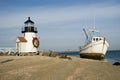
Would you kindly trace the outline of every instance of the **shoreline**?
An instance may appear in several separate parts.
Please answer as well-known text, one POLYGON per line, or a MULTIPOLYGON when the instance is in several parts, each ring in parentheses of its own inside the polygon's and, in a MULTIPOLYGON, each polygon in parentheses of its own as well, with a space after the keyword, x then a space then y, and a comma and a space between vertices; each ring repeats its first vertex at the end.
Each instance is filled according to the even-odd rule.
MULTIPOLYGON (((33 54, 29 53, 31 54, 27 53, 26 55, 26 53, 22 55, 17 55, 14 53, 9 54, 5 53, 0 54, 0 56, 44 56, 54 57, 62 55, 66 55, 67 57, 71 57, 82 58, 79 56, 81 55, 78 55, 78 53, 77 54, 76 56, 76 53, 74 56, 72 53, 72 56, 70 52, 74 52, 79 52, 77 51, 72 51, 68 52, 70 51, 66 52, 68 51, 64 52, 66 51, 62 52, 52 52, 52 56, 49 55, 51 55, 50 51, 40 51, 39 54, 33 54), (2 54, 3 54, 4 55, 2 55, 2 54)), ((116 60, 104 57, 106 58, 102 60, 102 61, 114 63, 117 62, 119 62, 119 60, 116 60)), ((87 58, 83 58, 81 59, 89 59, 87 58)), ((93 60, 95 59, 90 59, 93 60)), ((98 60, 99 60, 99 59, 98 58, 98 60)))

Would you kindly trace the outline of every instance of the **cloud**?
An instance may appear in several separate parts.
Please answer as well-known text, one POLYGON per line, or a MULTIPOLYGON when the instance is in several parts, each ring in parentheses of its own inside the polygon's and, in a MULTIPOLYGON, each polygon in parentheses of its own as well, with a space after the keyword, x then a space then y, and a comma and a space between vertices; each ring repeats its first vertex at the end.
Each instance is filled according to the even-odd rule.
POLYGON ((82 20, 93 20, 94 15, 96 15, 96 18, 103 19, 109 18, 113 18, 120 17, 120 9, 119 11, 120 5, 106 6, 103 7, 99 5, 99 6, 94 5, 86 6, 82 6, 76 5, 78 6, 73 6, 57 7, 38 7, 26 8, 22 10, 21 8, 19 12, 19 8, 16 12, 16 9, 14 13, 14 11, 9 14, 9 13, 4 14, 6 15, 0 15, 0 21, 1 27, 16 27, 22 25, 23 25, 23 21, 27 20, 26 19, 26 17, 31 16, 34 21, 38 24, 36 25, 50 25, 52 24, 57 25, 69 23, 82 20))

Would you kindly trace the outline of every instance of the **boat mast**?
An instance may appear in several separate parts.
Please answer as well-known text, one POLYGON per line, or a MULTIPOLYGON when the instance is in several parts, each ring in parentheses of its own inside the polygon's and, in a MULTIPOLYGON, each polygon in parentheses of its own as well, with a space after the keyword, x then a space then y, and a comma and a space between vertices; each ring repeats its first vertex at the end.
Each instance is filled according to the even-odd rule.
POLYGON ((95 26, 95 14, 94 16, 94 23, 93 30, 92 31, 94 37, 95 34, 95 29, 96 31, 95 26))
POLYGON ((97 35, 99 31, 96 29, 96 23, 95 25, 96 21, 96 15, 94 13, 94 23, 93 28, 89 30, 91 32, 90 36, 91 34, 91 38, 92 37, 96 35, 97 32, 97 35))

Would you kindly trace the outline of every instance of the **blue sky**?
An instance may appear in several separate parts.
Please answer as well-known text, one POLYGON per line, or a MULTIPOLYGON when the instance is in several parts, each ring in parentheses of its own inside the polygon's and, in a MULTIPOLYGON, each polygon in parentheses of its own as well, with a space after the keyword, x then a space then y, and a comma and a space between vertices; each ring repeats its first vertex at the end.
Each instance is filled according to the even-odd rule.
POLYGON ((95 15, 95 20, 96 28, 100 30, 101 35, 106 37, 110 45, 110 50, 116 50, 120 49, 120 4, 120 0, 0 0, 0 47, 15 47, 15 41, 17 36, 22 36, 21 32, 21 28, 24 27, 24 20, 25 22, 30 15, 31 19, 35 22, 35 27, 37 27, 39 32, 37 35, 40 39, 40 50, 54 50, 58 51, 65 50, 79 50, 79 46, 83 45, 85 41, 85 36, 82 30, 85 27, 90 28, 94 26, 94 17, 95 15))

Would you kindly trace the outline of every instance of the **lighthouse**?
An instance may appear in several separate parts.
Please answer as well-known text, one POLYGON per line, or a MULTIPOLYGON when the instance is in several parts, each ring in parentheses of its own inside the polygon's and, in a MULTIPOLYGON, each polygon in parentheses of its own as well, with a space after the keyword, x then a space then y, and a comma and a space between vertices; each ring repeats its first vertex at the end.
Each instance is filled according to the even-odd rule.
POLYGON ((28 19, 28 20, 24 22, 24 26, 25 25, 22 29, 21 33, 24 35, 17 37, 16 42, 16 49, 18 53, 35 53, 39 50, 37 50, 39 46, 39 40, 36 35, 38 32, 36 27, 34 27, 34 23, 30 18, 29 16, 28 19))

